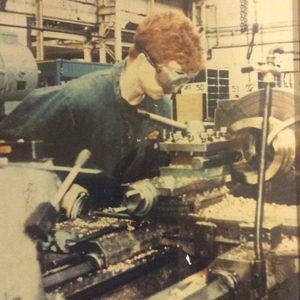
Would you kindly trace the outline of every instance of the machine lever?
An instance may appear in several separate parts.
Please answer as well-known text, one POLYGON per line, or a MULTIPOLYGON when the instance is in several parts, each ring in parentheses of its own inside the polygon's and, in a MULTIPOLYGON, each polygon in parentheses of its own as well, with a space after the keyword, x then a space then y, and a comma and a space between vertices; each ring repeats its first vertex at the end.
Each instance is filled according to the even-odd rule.
POLYGON ((132 219, 132 216, 128 214, 125 213, 111 212, 96 211, 98 210, 94 211, 91 213, 95 216, 105 217, 121 219, 132 219))
POLYGON ((84 149, 79 154, 73 167, 63 183, 51 201, 51 203, 54 207, 59 204, 61 200, 68 190, 79 172, 81 167, 87 162, 91 155, 91 154, 90 150, 84 149))
POLYGON ((34 212, 28 218, 25 223, 25 232, 31 237, 35 239, 40 239, 47 242, 48 237, 48 233, 52 227, 56 222, 58 220, 59 214, 56 207, 60 202, 68 190, 70 186, 80 170, 80 169, 86 162, 89 158, 91 154, 90 150, 85 149, 80 152, 77 158, 74 166, 63 183, 58 190, 51 202, 46 202, 40 203, 34 212))
POLYGON ((151 113, 148 112, 144 110, 140 109, 137 110, 138 113, 147 117, 158 122, 171 126, 175 127, 182 130, 186 130, 187 129, 187 125, 184 123, 180 122, 167 118, 151 113))

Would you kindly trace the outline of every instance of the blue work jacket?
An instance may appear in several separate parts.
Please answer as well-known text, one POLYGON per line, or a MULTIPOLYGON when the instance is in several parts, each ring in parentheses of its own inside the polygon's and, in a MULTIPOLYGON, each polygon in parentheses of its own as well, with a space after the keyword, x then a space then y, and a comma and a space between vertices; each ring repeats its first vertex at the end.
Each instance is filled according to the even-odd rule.
POLYGON ((165 154, 159 152, 156 146, 156 142, 147 137, 156 129, 162 135, 162 126, 155 122, 140 116, 137 112, 137 108, 142 108, 151 113, 158 114, 165 117, 170 117, 170 100, 166 96, 156 101, 146 95, 138 106, 132 106, 121 97, 119 82, 120 76, 126 61, 122 61, 109 70, 97 71, 68 82, 63 85, 36 89, 27 96, 16 109, 3 120, 0 125, 0 139, 12 140, 21 138, 25 140, 43 140, 46 147, 46 155, 53 158, 56 165, 72 166, 79 152, 83 149, 90 149, 92 155, 86 167, 101 169, 106 176, 116 178, 119 183, 129 182, 158 175, 160 166, 166 164, 165 154))

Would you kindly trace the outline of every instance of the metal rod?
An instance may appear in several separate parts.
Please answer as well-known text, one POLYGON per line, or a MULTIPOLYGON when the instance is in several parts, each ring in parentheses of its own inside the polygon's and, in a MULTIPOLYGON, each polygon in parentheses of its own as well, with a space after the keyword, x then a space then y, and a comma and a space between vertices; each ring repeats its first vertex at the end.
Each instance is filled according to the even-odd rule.
POLYGON ((187 125, 184 123, 180 122, 170 119, 154 114, 148 112, 144 110, 139 109, 136 111, 140 114, 150 118, 151 119, 160 122, 164 124, 178 128, 182 130, 186 130, 187 129, 187 125))
MULTIPOLYGON (((81 255, 78 253, 75 252, 71 254, 64 257, 63 258, 51 261, 47 264, 48 269, 55 269, 62 266, 73 263, 80 259, 81 255)), ((52 274, 50 270, 49 273, 50 274, 52 274)), ((43 275, 46 276, 46 275, 47 274, 43 275)))
POLYGON ((61 271, 43 277, 42 280, 43 288, 48 289, 54 286, 59 285, 66 282, 89 273, 97 269, 99 269, 99 267, 93 260, 89 259, 87 261, 83 262, 82 263, 61 271))
MULTIPOLYGON (((262 243, 262 231, 264 206, 265 188, 266 159, 267 144, 267 140, 269 128, 269 122, 271 103, 272 92, 271 87, 271 82, 267 82, 265 85, 265 96, 263 110, 262 137, 261 146, 261 150, 260 165, 258 179, 258 197, 256 209, 255 222, 254 245, 255 254, 254 271, 254 280, 256 281, 255 288, 259 296, 260 297, 264 297, 266 293, 266 264, 264 259, 262 243)), ((271 75, 267 73, 265 76, 271 75)))
POLYGON ((122 12, 135 15, 145 17, 147 17, 147 14, 133 12, 131 11, 122 9, 121 12, 122 12))
MULTIPOLYGON (((263 46, 274 45, 274 43, 279 44, 289 44, 294 43, 298 45, 300 41, 300 39, 291 41, 290 40, 282 41, 264 42, 263 44, 259 43, 255 43, 254 46, 261 45, 263 46)), ((230 44, 222 44, 218 46, 213 47, 213 49, 226 49, 237 48, 246 47, 248 46, 247 43, 243 43, 245 44, 238 44, 234 45, 230 44)))
POLYGON ((91 213, 95 216, 105 217, 121 219, 132 219, 132 218, 129 214, 121 213, 106 212, 98 211, 94 211, 91 213))
POLYGON ((85 2, 76 0, 66 0, 69 2, 73 2, 84 5, 88 5, 96 7, 100 7, 101 6, 94 3, 89 2, 85 2))
POLYGON ((270 83, 266 83, 265 95, 264 112, 262 128, 261 155, 259 174, 258 181, 258 198, 256 212, 256 225, 255 248, 257 258, 260 259, 263 257, 262 248, 262 242, 260 239, 262 225, 263 219, 263 205, 264 193, 265 181, 266 161, 267 139, 268 134, 269 122, 270 110, 270 106, 271 90, 270 83))
MULTIPOLYGON (((16 25, 12 24, 8 24, 0 23, 0 26, 7 27, 17 28, 26 29, 36 30, 53 32, 69 34, 84 36, 88 34, 85 32, 71 31, 65 30, 61 30, 44 27, 43 28, 39 27, 29 26, 16 25)), ((105 37, 103 36, 99 36, 93 35, 94 38, 100 38, 105 39, 105 37)))
MULTIPOLYGON (((73 20, 62 18, 56 18, 48 16, 46 16, 46 20, 49 21, 53 21, 66 22, 66 23, 82 25, 87 26, 95 26, 95 24, 94 22, 90 22, 81 20, 73 20)), ((29 13, 12 10, 6 10, 7 13, 13 13, 11 14, 22 15, 31 18, 35 18, 36 14, 34 13, 29 13)))
MULTIPOLYGON (((279 22, 278 23, 268 24, 269 25, 264 24, 264 30, 266 30, 266 33, 278 32, 278 30, 285 31, 289 31, 293 29, 293 28, 297 29, 297 22, 292 22, 286 23, 288 22, 283 23, 279 22)), ((240 33, 240 27, 238 26, 230 26, 226 27, 219 27, 219 30, 220 36, 226 36, 230 37, 234 32, 236 36, 237 35, 243 36, 244 35, 240 33)), ((216 33, 216 29, 213 27, 206 27, 207 32, 211 34, 216 33)), ((263 24, 258 25, 261 27, 262 25, 263 24)))

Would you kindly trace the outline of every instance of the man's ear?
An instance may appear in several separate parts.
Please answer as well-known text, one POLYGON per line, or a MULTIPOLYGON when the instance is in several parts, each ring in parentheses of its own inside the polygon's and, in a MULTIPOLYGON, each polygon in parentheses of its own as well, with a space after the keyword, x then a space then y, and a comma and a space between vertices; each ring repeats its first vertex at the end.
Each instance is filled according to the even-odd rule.
POLYGON ((139 54, 136 59, 137 66, 138 64, 139 66, 140 67, 144 68, 148 66, 148 61, 144 53, 139 53, 139 54))
POLYGON ((127 58, 125 69, 126 68, 130 65, 135 64, 133 65, 138 65, 142 63, 146 58, 144 54, 143 53, 139 53, 138 55, 134 57, 130 56, 128 56, 128 60, 127 58), (144 59, 143 57, 144 55, 144 59))
POLYGON ((137 60, 142 63, 142 62, 146 62, 147 60, 147 59, 144 53, 139 53, 137 57, 137 60))

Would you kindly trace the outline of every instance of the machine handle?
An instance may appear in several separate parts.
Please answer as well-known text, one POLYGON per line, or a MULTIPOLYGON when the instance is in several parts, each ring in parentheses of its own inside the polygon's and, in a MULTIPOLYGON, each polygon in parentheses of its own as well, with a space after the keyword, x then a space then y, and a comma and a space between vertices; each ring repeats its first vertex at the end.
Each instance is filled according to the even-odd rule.
POLYGON ((151 113, 148 112, 142 109, 138 109, 137 111, 138 113, 151 119, 164 124, 167 125, 175 127, 182 130, 186 130, 187 126, 186 124, 164 117, 151 113))
POLYGON ((73 167, 65 180, 62 184, 52 200, 51 199, 51 203, 54 207, 59 204, 61 200, 68 190, 73 181, 79 172, 81 167, 85 164, 90 157, 92 152, 88 151, 90 150, 84 149, 79 154, 76 159, 74 167, 73 167))
POLYGON ((87 162, 91 155, 91 152, 89 150, 85 149, 81 151, 77 157, 74 165, 77 166, 81 167, 87 162))
POLYGON ((74 166, 71 170, 67 177, 58 190, 51 202, 47 202, 41 203, 29 217, 25 223, 25 230, 27 234, 31 237, 35 239, 37 238, 47 242, 47 235, 49 231, 55 223, 59 216, 58 212, 55 207, 59 204, 61 200, 67 191, 80 170, 81 166, 88 160, 91 154, 89 150, 84 150, 80 152, 77 158, 74 166))

